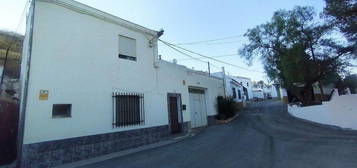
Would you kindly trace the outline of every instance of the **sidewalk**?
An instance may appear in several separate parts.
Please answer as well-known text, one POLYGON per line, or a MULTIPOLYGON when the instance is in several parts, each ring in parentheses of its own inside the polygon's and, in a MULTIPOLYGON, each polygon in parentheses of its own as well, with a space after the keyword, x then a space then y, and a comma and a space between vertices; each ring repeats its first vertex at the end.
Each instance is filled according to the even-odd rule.
POLYGON ((84 166, 103 161, 108 160, 110 159, 124 156, 139 152, 148 150, 176 143, 185 139, 188 137, 194 136, 195 135, 199 133, 195 132, 194 134, 190 133, 189 133, 185 135, 173 136, 171 137, 167 140, 162 141, 148 145, 142 146, 135 148, 122 151, 105 155, 89 159, 83 160, 76 162, 66 164, 55 167, 58 168, 75 168, 84 166))

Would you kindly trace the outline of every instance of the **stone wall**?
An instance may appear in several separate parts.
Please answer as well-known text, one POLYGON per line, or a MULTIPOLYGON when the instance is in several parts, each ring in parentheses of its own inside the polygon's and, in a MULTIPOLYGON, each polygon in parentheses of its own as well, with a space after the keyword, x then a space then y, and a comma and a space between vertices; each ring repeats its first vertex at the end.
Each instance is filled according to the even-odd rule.
MULTIPOLYGON (((51 167, 63 164, 77 161, 124 150, 141 146, 157 142, 165 139, 169 137, 169 129, 168 125, 133 130, 113 133, 88 136, 65 139, 60 140, 43 142, 23 145, 22 167, 30 168, 51 167)), ((184 130, 188 128, 188 121, 184 125, 184 130)))

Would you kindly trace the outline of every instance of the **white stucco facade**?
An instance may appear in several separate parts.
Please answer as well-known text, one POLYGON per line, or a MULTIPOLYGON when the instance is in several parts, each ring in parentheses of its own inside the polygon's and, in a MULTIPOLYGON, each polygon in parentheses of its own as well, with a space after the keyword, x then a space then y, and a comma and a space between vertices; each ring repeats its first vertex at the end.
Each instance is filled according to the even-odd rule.
POLYGON ((253 86, 252 82, 250 78, 238 76, 234 76, 233 78, 237 81, 243 86, 247 89, 248 97, 248 99, 253 99, 253 89, 252 91, 253 86))
POLYGON ((68 0, 53 1, 35 0, 32 46, 29 42, 30 29, 26 32, 22 70, 22 84, 24 92, 26 83, 26 70, 29 69, 27 97, 22 97, 22 102, 26 102, 21 110, 25 110, 24 144, 55 140, 82 136, 100 134, 163 125, 168 125, 167 93, 181 93, 182 104, 187 105, 187 109, 182 112, 184 121, 190 121, 190 111, 188 93, 188 87, 197 87, 205 90, 207 109, 207 115, 216 115, 215 102, 217 96, 223 94, 222 80, 205 74, 190 70, 184 67, 163 61, 158 59, 157 42, 156 32, 85 6, 68 0), (145 124, 140 126, 133 126, 122 128, 112 128, 113 117, 112 92, 128 92, 145 94, 145 124), (122 59, 118 58, 118 39, 119 35, 128 37, 136 40, 136 61, 122 59), (71 118, 52 118, 52 104, 72 104, 71 118), (39 90, 48 90, 48 100, 39 100, 39 90), (30 50, 32 58, 29 65, 27 62, 30 50))
POLYGON ((264 99, 265 97, 264 91, 261 89, 254 89, 253 92, 253 98, 260 99, 264 99))
POLYGON ((245 98, 243 87, 241 83, 236 80, 233 76, 225 74, 222 72, 217 72, 212 74, 212 75, 217 77, 219 78, 223 78, 225 79, 224 82, 222 80, 222 84, 225 85, 225 96, 228 96, 233 97, 236 102, 245 102, 246 100, 246 96, 245 98))

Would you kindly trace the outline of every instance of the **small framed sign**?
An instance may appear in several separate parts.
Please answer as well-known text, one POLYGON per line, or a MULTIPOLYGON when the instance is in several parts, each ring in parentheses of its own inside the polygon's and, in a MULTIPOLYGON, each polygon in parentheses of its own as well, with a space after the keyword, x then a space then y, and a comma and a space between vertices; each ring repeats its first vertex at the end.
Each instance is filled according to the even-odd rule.
POLYGON ((49 92, 48 90, 40 90, 39 96, 39 100, 48 100, 49 92))

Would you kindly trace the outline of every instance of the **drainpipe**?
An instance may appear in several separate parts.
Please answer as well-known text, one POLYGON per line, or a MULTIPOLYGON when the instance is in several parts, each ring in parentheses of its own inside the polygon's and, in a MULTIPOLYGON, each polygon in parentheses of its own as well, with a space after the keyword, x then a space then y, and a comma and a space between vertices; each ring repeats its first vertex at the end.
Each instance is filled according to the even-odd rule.
POLYGON ((223 79, 223 85, 224 93, 224 97, 228 96, 227 95, 226 90, 226 80, 225 69, 226 68, 222 67, 223 79))
POLYGON ((35 0, 33 0, 31 3, 29 10, 29 14, 27 18, 27 19, 31 19, 27 23, 26 30, 29 25, 29 31, 25 33, 29 33, 28 38, 28 44, 27 53, 26 68, 23 72, 24 78, 21 77, 21 89, 20 107, 18 125, 18 133, 17 146, 18 146, 17 153, 17 160, 16 167, 21 167, 22 157, 23 144, 24 138, 25 123, 26 111, 27 101, 29 82, 30 74, 31 60, 32 54, 33 34, 34 24, 35 4, 35 0))

